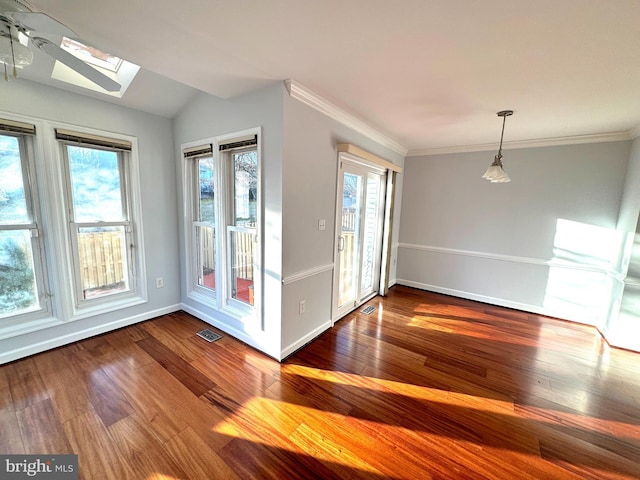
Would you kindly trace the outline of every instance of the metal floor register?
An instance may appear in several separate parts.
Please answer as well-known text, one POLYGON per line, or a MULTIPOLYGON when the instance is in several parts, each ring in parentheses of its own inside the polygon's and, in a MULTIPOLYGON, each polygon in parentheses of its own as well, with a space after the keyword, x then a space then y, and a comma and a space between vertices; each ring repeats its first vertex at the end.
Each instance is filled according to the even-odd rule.
POLYGON ((223 337, 221 337, 221 336, 209 329, 204 329, 198 332, 196 334, 209 342, 213 342, 223 337))

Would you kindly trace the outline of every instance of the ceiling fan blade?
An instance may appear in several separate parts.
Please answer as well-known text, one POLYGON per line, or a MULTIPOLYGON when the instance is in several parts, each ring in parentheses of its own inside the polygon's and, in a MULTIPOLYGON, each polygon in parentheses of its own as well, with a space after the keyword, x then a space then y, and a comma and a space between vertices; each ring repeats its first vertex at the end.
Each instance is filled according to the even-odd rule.
POLYGON ((24 27, 27 31, 47 33, 73 38, 77 36, 75 32, 63 24, 43 13, 37 12, 7 12, 3 15, 10 17, 19 27, 24 27))
POLYGON ((121 90, 121 85, 107 76, 90 66, 86 63, 61 48, 47 39, 39 37, 32 37, 31 40, 38 48, 50 56, 77 72, 106 90, 111 92, 115 92, 121 90))

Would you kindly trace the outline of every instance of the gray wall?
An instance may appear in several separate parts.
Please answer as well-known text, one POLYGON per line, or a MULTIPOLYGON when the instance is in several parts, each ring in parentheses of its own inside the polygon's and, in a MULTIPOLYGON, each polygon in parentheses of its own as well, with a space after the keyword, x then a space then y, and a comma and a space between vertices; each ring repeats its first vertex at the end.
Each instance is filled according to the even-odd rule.
POLYGON ((620 252, 621 236, 616 230, 631 142, 608 143, 509 150, 504 151, 505 169, 513 180, 509 184, 492 184, 480 178, 492 160, 494 151, 406 158, 405 167, 398 270, 398 283, 487 302, 589 323, 602 327, 608 315, 610 292, 610 273, 616 269, 620 252))
MULTIPOLYGON (((305 344, 330 325, 331 320, 332 270, 304 276, 313 270, 333 263, 334 230, 336 214, 336 191, 338 164, 337 144, 342 143, 351 143, 400 166, 404 164, 404 158, 400 155, 285 94, 284 99, 283 188, 282 197, 283 278, 282 339, 283 353, 288 354, 305 344), (326 230, 318 231, 318 219, 326 219, 326 230), (306 303, 306 312, 299 315, 299 303, 303 299, 306 303), (300 273, 304 278, 288 283, 287 278, 300 273)), ((397 243, 402 182, 400 173, 396 195, 396 205, 393 241, 397 243)), ((391 264, 395 266, 395 250, 391 264)))
MULTIPOLYGON (((312 272, 319 267, 326 267, 333 263, 333 236, 335 217, 338 143, 351 143, 402 166, 402 157, 290 97, 281 81, 274 85, 250 94, 225 100, 202 93, 196 96, 174 120, 178 178, 182 176, 181 168, 180 145, 190 142, 249 128, 262 127, 262 188, 264 204, 264 329, 259 331, 187 297, 185 279, 185 266, 181 265, 182 299, 185 309, 277 358, 282 358, 302 346, 330 326, 332 271, 312 272), (299 300, 306 300, 306 314, 298 315, 299 300), (318 231, 318 219, 326 219, 326 231, 318 231), (300 275, 305 277, 291 282, 286 279, 300 275)), ((400 201, 397 195, 395 238, 397 243, 400 201)), ((180 222, 180 242, 184 240, 184 230, 180 222)), ((181 204, 183 192, 181 183, 178 187, 181 204)))
POLYGON ((264 250, 264 295, 264 315, 262 328, 256 329, 254 325, 248 325, 208 307, 188 297, 184 260, 184 232, 182 218, 179 223, 180 241, 180 256, 181 263, 180 276, 182 284, 182 300, 184 308, 204 320, 230 333, 278 359, 281 351, 280 336, 282 260, 282 215, 282 134, 283 112, 282 104, 283 86, 280 82, 269 87, 246 95, 224 100, 204 93, 197 94, 174 120, 175 152, 179 205, 183 205, 182 173, 181 169, 182 159, 180 148, 182 144, 256 127, 262 127, 262 149, 261 153, 263 216, 263 238, 260 242, 264 250))
MULTIPOLYGON (((51 121, 65 123, 135 136, 138 140, 144 234, 144 244, 146 256, 148 301, 143 304, 71 322, 59 316, 57 326, 14 337, 0 340, 0 363, 122 326, 179 309, 180 305, 179 265, 177 255, 178 247, 177 224, 177 204, 173 153, 174 147, 170 120, 20 79, 5 86, 0 101, 0 111, 13 113, 51 121), (155 289, 155 279, 158 275, 164 277, 164 289, 155 289)), ((46 176, 39 181, 47 181, 46 176)))

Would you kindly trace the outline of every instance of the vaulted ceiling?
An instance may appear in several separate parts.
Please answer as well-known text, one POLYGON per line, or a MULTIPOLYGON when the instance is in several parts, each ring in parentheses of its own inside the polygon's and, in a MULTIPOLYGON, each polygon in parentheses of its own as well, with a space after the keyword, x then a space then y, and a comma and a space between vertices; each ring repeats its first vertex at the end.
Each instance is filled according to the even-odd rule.
POLYGON ((356 116, 413 151, 497 143, 502 121, 495 115, 498 110, 513 109, 516 114, 508 119, 505 140, 516 141, 638 131, 640 120, 640 6, 639 0, 315 0, 191 0, 183 2, 164 0, 30 0, 31 5, 74 29, 85 42, 130 60, 151 72, 220 97, 234 96, 279 80, 291 78, 356 116))

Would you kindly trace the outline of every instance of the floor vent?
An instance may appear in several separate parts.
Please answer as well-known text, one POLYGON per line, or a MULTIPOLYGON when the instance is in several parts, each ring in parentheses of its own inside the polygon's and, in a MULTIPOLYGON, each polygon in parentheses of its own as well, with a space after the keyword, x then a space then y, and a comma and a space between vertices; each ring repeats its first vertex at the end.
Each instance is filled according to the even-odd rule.
POLYGON ((223 337, 220 337, 222 336, 218 334, 209 329, 204 329, 198 332, 197 331, 197 335, 209 342, 213 342, 223 337))
POLYGON ((377 309, 373 306, 367 306, 361 310, 361 313, 367 314, 368 315, 375 311, 377 309))

